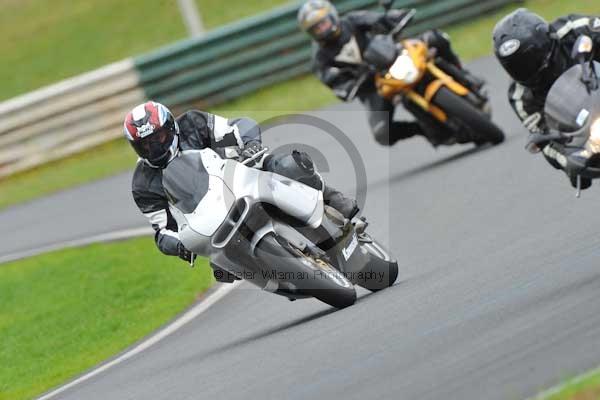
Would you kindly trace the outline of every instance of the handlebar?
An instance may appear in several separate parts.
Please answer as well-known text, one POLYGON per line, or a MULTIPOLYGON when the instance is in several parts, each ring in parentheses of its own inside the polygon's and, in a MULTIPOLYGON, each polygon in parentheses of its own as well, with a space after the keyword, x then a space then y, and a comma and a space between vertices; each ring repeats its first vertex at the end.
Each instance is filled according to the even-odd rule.
MULTIPOLYGON (((374 72, 374 68, 366 63, 362 63, 360 67, 364 70, 357 80, 356 83, 346 98, 346 101, 350 101, 354 100, 360 88, 372 72, 374 72)), ((415 9, 411 9, 406 13, 398 23, 387 35, 388 36, 395 40, 395 36, 399 34, 408 24, 414 17, 418 11, 415 9)), ((384 7, 387 13, 391 8, 393 1, 387 2, 380 2, 384 7)))
POLYGON ((413 18, 417 12, 416 9, 411 9, 411 10, 407 12, 405 16, 402 19, 392 31, 390 31, 389 35, 393 38, 404 29, 413 18))
POLYGON ((267 153, 269 149, 266 147, 264 148, 255 154, 251 157, 248 158, 241 162, 241 164, 246 165, 256 160, 260 157, 261 157, 266 153, 267 153))
POLYGON ((540 152, 549 142, 556 141, 562 142, 570 138, 570 137, 558 131, 551 131, 548 133, 538 133, 530 134, 528 142, 525 147, 527 151, 533 154, 540 152))

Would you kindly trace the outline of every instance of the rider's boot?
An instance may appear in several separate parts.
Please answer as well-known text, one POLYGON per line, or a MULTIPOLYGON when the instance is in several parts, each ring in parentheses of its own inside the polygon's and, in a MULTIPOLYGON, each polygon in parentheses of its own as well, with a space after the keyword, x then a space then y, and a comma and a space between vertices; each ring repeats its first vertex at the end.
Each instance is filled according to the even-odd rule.
POLYGON ((390 125, 389 129, 389 133, 386 135, 375 136, 376 140, 381 144, 389 146, 393 146, 396 142, 410 138, 417 135, 424 135, 421 126, 415 121, 393 121, 390 125))

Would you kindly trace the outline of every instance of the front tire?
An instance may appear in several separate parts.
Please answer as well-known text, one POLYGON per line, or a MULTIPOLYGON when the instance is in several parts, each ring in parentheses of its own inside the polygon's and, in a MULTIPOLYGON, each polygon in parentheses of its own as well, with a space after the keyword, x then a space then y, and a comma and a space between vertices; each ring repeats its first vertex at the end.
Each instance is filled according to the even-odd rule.
POLYGON ((456 119, 470 131, 473 140, 476 144, 491 143, 495 145, 503 142, 505 138, 504 134, 488 117, 484 112, 478 109, 462 97, 456 94, 446 87, 441 87, 431 101, 439 107, 451 118, 456 119))
POLYGON ((283 240, 278 240, 274 235, 266 235, 258 244, 256 250, 256 256, 268 265, 270 270, 274 269, 284 272, 298 273, 302 276, 314 277, 311 279, 293 279, 287 282, 297 288, 297 294, 312 296, 329 305, 339 309, 353 305, 356 300, 356 291, 352 283, 330 264, 320 260, 315 260, 296 249, 283 240))
POLYGON ((377 279, 367 281, 359 283, 359 285, 373 292, 374 292, 384 289, 393 285, 397 279, 399 272, 398 263, 391 255, 388 250, 372 238, 370 242, 365 242, 361 243, 361 247, 367 251, 371 259, 367 268, 374 273, 377 274, 377 279))

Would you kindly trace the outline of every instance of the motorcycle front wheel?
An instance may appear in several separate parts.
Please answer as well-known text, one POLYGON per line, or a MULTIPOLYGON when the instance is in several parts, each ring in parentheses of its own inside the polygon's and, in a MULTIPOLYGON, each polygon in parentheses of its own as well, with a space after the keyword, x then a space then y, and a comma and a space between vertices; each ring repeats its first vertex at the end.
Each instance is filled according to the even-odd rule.
POLYGON ((283 239, 279 240, 273 235, 266 235, 258 244, 256 250, 256 256, 264 263, 267 270, 280 272, 287 277, 285 284, 294 287, 297 294, 311 296, 327 304, 339 309, 353 305, 356 300, 356 291, 352 283, 330 264, 322 260, 316 260, 304 254, 287 243, 283 239))
POLYGON ((462 97, 456 94, 446 87, 441 87, 431 101, 440 108, 451 118, 457 119, 470 130, 473 137, 473 141, 477 144, 490 143, 495 145, 503 142, 505 138, 504 134, 487 116, 484 112, 478 109, 462 97))
POLYGON ((365 272, 370 273, 364 275, 370 275, 374 277, 371 279, 367 279, 357 284, 373 292, 384 289, 393 285, 397 279, 399 271, 397 262, 391 255, 388 250, 372 238, 368 238, 371 240, 360 243, 361 247, 369 253, 370 261, 365 272))

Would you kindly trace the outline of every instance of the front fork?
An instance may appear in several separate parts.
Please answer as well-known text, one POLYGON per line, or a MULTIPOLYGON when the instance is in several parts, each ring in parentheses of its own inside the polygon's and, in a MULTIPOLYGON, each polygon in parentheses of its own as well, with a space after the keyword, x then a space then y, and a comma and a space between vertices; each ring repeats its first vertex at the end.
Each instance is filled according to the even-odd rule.
POLYGON ((436 65, 439 66, 439 69, 449 75, 464 87, 468 89, 468 93, 464 97, 479 109, 483 111, 487 114, 491 114, 491 110, 489 104, 489 98, 483 86, 484 86, 485 82, 442 58, 438 57, 436 60, 436 65))
POLYGON ((426 85, 423 96, 412 89, 404 93, 404 96, 434 117, 434 118, 445 125, 448 121, 448 117, 445 111, 439 107, 435 105, 432 101, 436 94, 442 87, 446 87, 458 95, 464 97, 468 96, 471 92, 467 88, 456 81, 449 75, 441 69, 437 67, 433 61, 429 61, 426 66, 428 72, 434 79, 426 85))
POLYGON ((471 91, 478 95, 484 95, 480 93, 482 88, 485 83, 484 81, 472 75, 466 71, 451 63, 442 58, 438 57, 435 61, 436 65, 443 71, 451 76, 461 84, 466 87, 471 91))
POLYGON ((481 86, 476 90, 470 86, 478 86, 473 82, 469 83, 467 75, 457 67, 438 57, 435 62, 431 61, 427 63, 427 71, 434 79, 426 86, 424 96, 413 90, 408 91, 404 95, 409 99, 431 115, 440 122, 445 124, 449 122, 448 117, 444 110, 432 103, 433 99, 441 87, 446 87, 456 94, 464 98, 476 107, 491 116, 491 111, 487 95, 481 90, 481 86))

